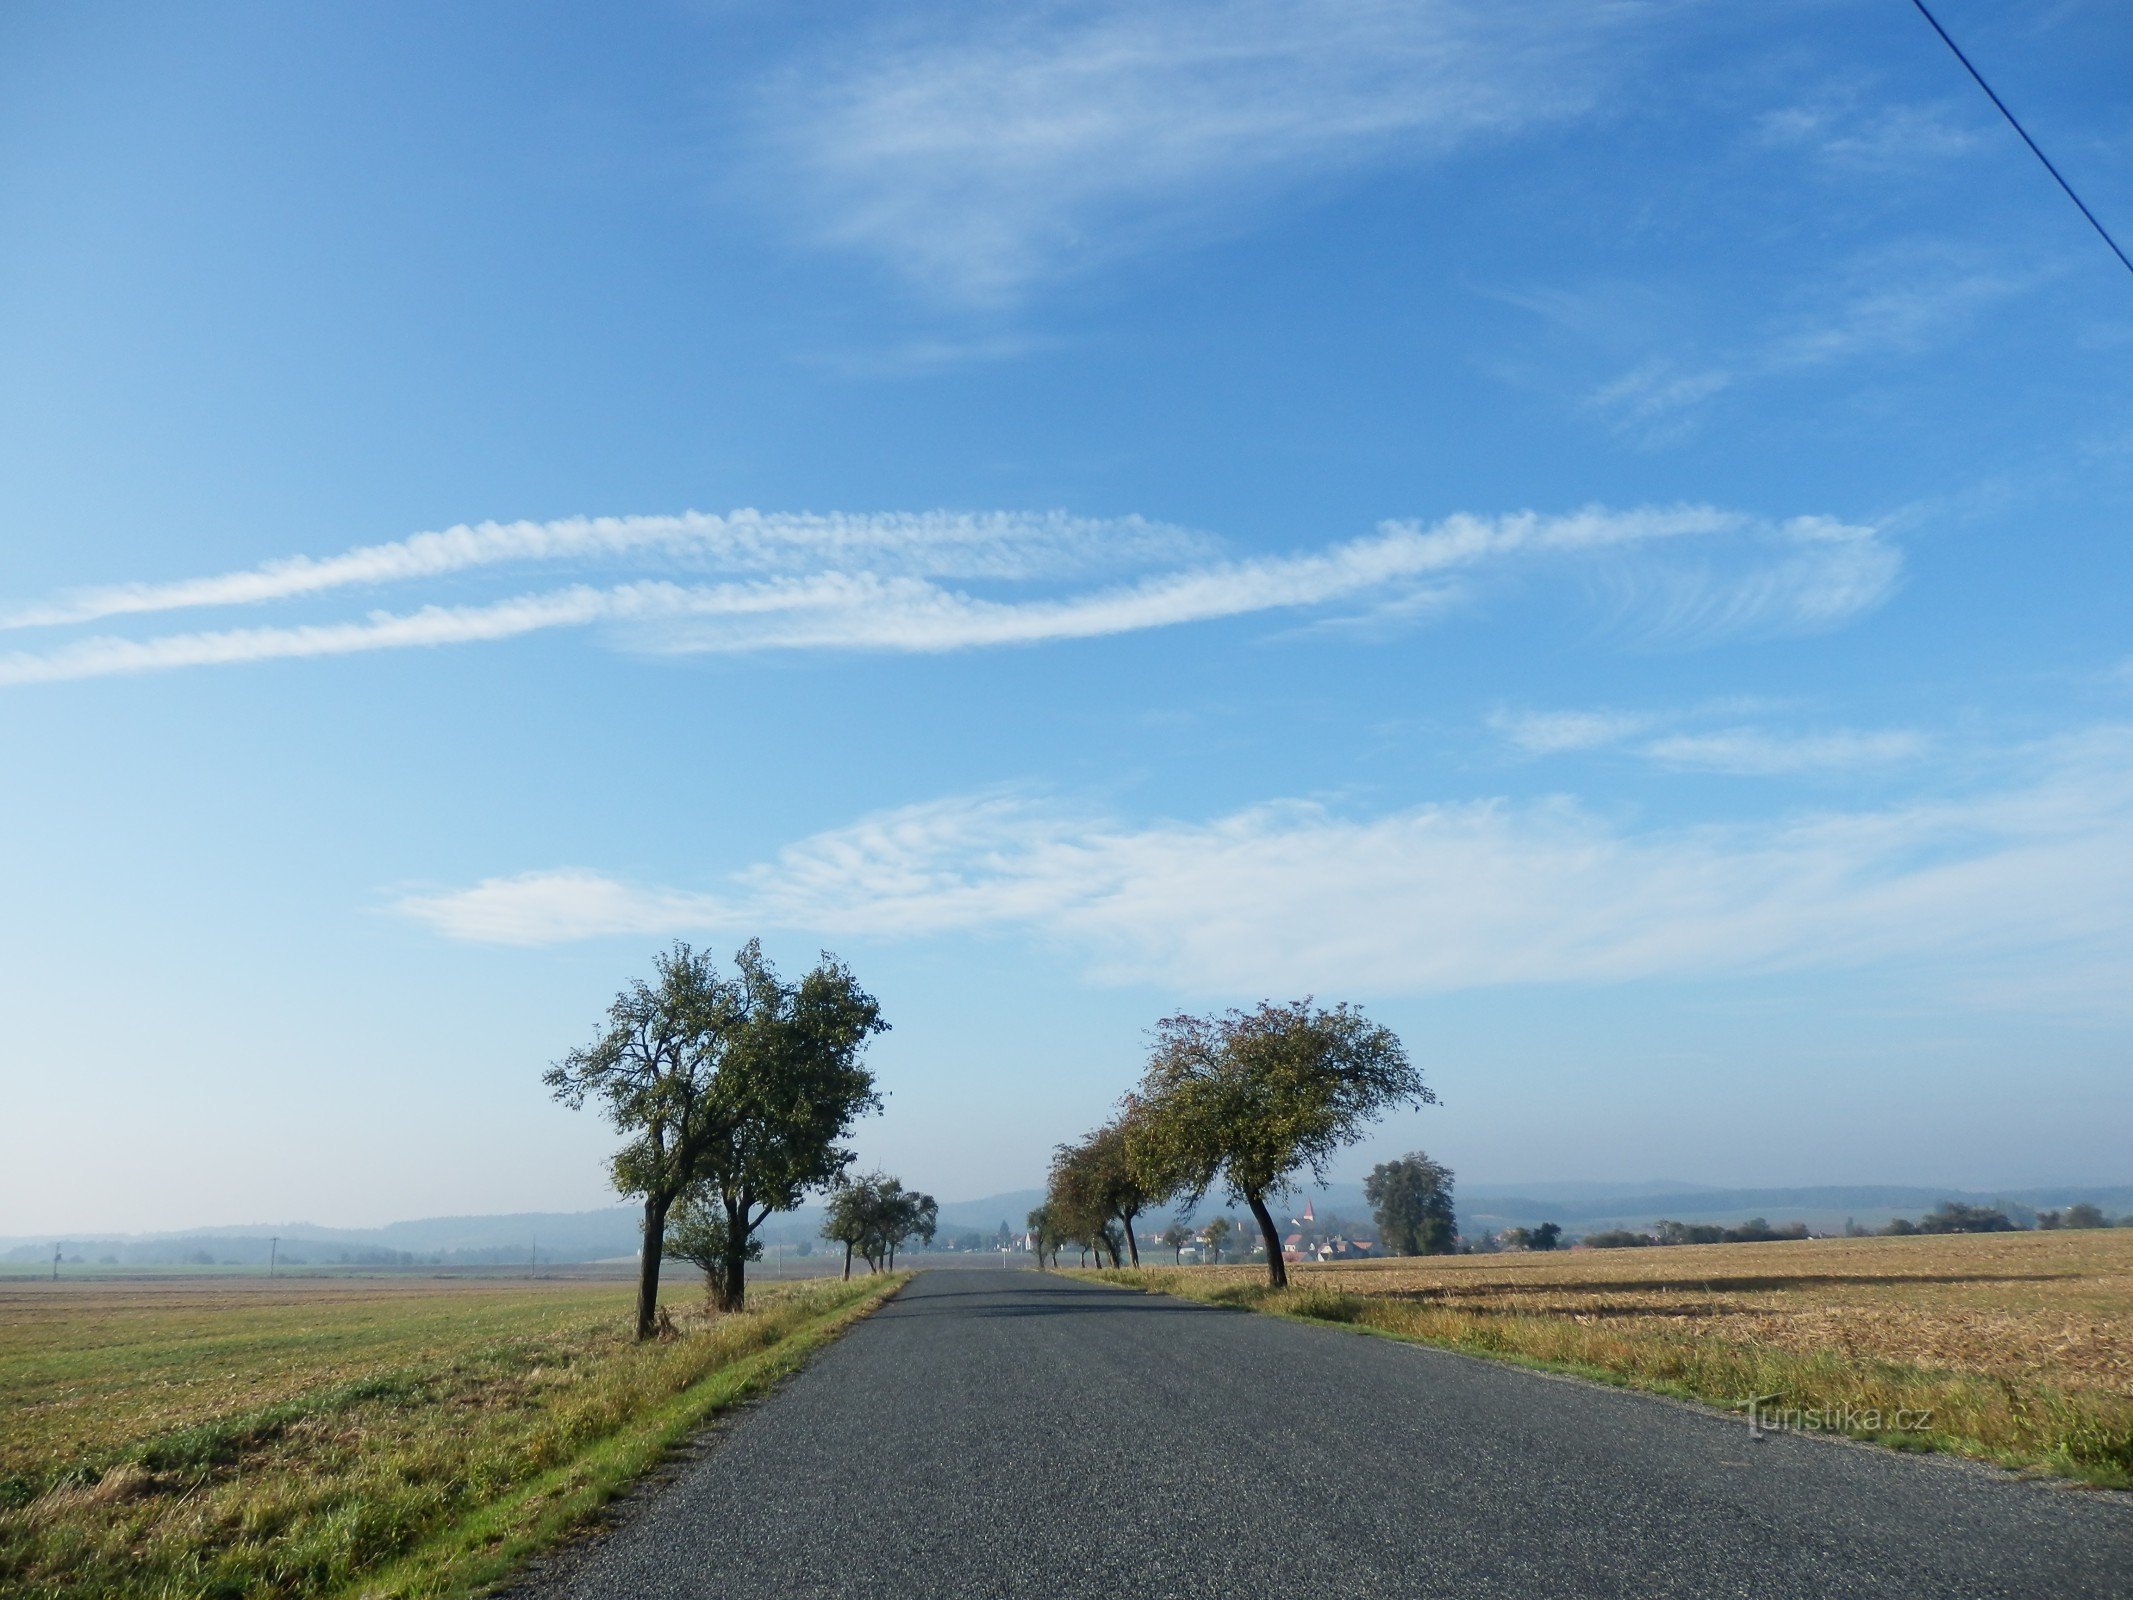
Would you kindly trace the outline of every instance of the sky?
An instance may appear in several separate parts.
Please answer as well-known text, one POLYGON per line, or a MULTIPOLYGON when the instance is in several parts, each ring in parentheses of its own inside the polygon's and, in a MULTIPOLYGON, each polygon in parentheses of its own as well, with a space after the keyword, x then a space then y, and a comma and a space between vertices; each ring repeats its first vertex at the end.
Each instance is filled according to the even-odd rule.
MULTIPOLYGON (((945 1199, 1026 1187, 1137 1078, 1157 1018, 1303 996, 1355 1002, 1398 1031, 1442 1103, 1389 1119, 1339 1170, 1424 1147, 1466 1180, 2003 1185, 2133 1182, 2133 644, 2133 281, 1908 3, 1852 0, 1746 7, 1673 0, 1188 0, 1179 4, 22 4, 0 11, 0 1235, 574 1208, 604 1203, 611 1129, 551 1102, 539 1079, 673 939, 727 952, 754 935, 788 974, 836 951, 893 1023, 870 1054, 889 1098, 857 1149, 945 1199)), ((2133 237, 2133 30, 2113 0, 1935 10, 2105 224, 2133 237)))

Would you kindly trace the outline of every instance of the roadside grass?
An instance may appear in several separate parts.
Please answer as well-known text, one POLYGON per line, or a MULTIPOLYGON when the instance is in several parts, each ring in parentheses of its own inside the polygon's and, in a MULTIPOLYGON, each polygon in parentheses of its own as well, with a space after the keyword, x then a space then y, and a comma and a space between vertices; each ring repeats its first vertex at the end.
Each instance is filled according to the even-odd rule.
POLYGON ((2133 1233, 2105 1232, 1792 1242, 1292 1266, 1289 1290, 1268 1291, 1262 1266, 1162 1267, 1075 1275, 1393 1337, 1736 1409, 1752 1396, 1779 1396, 1773 1407, 1816 1414, 1824 1429, 1901 1448, 1945 1451, 2104 1487, 2133 1488, 2133 1233))
POLYGON ((579 1526, 708 1417, 771 1384, 901 1286, 908 1274, 755 1289, 749 1312, 720 1316, 670 1302, 677 1336, 637 1346, 628 1336, 629 1288, 609 1283, 421 1284, 367 1282, 109 1285, 0 1297, 0 1592, 27 1600, 66 1597, 457 1596, 489 1583, 579 1526))

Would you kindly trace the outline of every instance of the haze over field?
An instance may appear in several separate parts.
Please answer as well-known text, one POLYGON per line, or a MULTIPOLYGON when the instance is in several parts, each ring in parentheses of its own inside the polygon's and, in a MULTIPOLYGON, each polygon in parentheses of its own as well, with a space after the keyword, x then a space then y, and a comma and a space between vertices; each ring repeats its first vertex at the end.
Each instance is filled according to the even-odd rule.
MULTIPOLYGON (((870 1050, 888 1105, 858 1131, 860 1157, 945 1198, 1021 1191, 1136 1078, 1158 1017, 1307 994, 1356 1002, 1399 1032, 1442 1104, 1387 1120, 1337 1176, 1423 1145, 1466 1184, 1948 1185, 1981 1194, 2129 1184, 2133 1027, 2132 282, 1908 5, 1324 5, 773 7, 738 1, 617 16, 404 4, 0 12, 0 484, 0 1235, 146 1232, 307 1216, 326 1226, 607 1206, 611 1129, 556 1107, 539 1078, 674 937, 727 953, 754 934, 789 972, 834 949, 894 1025, 870 1050)), ((2133 235, 2133 35, 2110 0, 2014 9, 1950 0, 1939 10, 2101 217, 2133 235)))

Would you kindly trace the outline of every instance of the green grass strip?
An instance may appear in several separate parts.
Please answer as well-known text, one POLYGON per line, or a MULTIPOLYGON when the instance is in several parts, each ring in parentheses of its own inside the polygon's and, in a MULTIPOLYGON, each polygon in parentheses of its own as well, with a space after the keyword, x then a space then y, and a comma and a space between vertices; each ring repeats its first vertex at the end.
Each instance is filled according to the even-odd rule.
POLYGON ((871 1313, 909 1280, 910 1273, 896 1273, 855 1286, 855 1299, 794 1329, 774 1344, 704 1376, 664 1406, 577 1456, 438 1532, 376 1574, 367 1576, 338 1591, 347 1600, 456 1600, 500 1582, 528 1560, 590 1525, 602 1509, 715 1415, 765 1391, 798 1370, 812 1354, 871 1313))

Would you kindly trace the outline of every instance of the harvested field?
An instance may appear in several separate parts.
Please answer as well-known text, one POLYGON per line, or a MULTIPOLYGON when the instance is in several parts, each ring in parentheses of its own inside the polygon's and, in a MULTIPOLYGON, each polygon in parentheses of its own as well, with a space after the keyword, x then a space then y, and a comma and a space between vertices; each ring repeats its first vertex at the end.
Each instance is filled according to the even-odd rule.
POLYGON ((639 1346, 627 1337, 631 1287, 611 1282, 367 1279, 160 1278, 146 1281, 0 1284, 0 1589, 11 1596, 336 1594, 362 1576, 365 1593, 454 1593, 489 1577, 583 1519, 704 1416, 771 1380, 889 1291, 894 1279, 759 1289, 749 1313, 709 1318, 686 1280, 669 1298, 679 1336, 639 1346))
POLYGON ((1258 1266, 1163 1269, 1123 1275, 1150 1288, 1344 1323, 1478 1353, 1524 1359, 1723 1404, 1773 1392, 1802 1407, 1931 1411, 1932 1425, 1896 1438, 1894 1429, 1849 1429, 2053 1470, 2101 1483, 2133 1484, 2133 1229, 1901 1238, 1843 1239, 1291 1266, 1291 1290, 1270 1295, 1258 1266))

